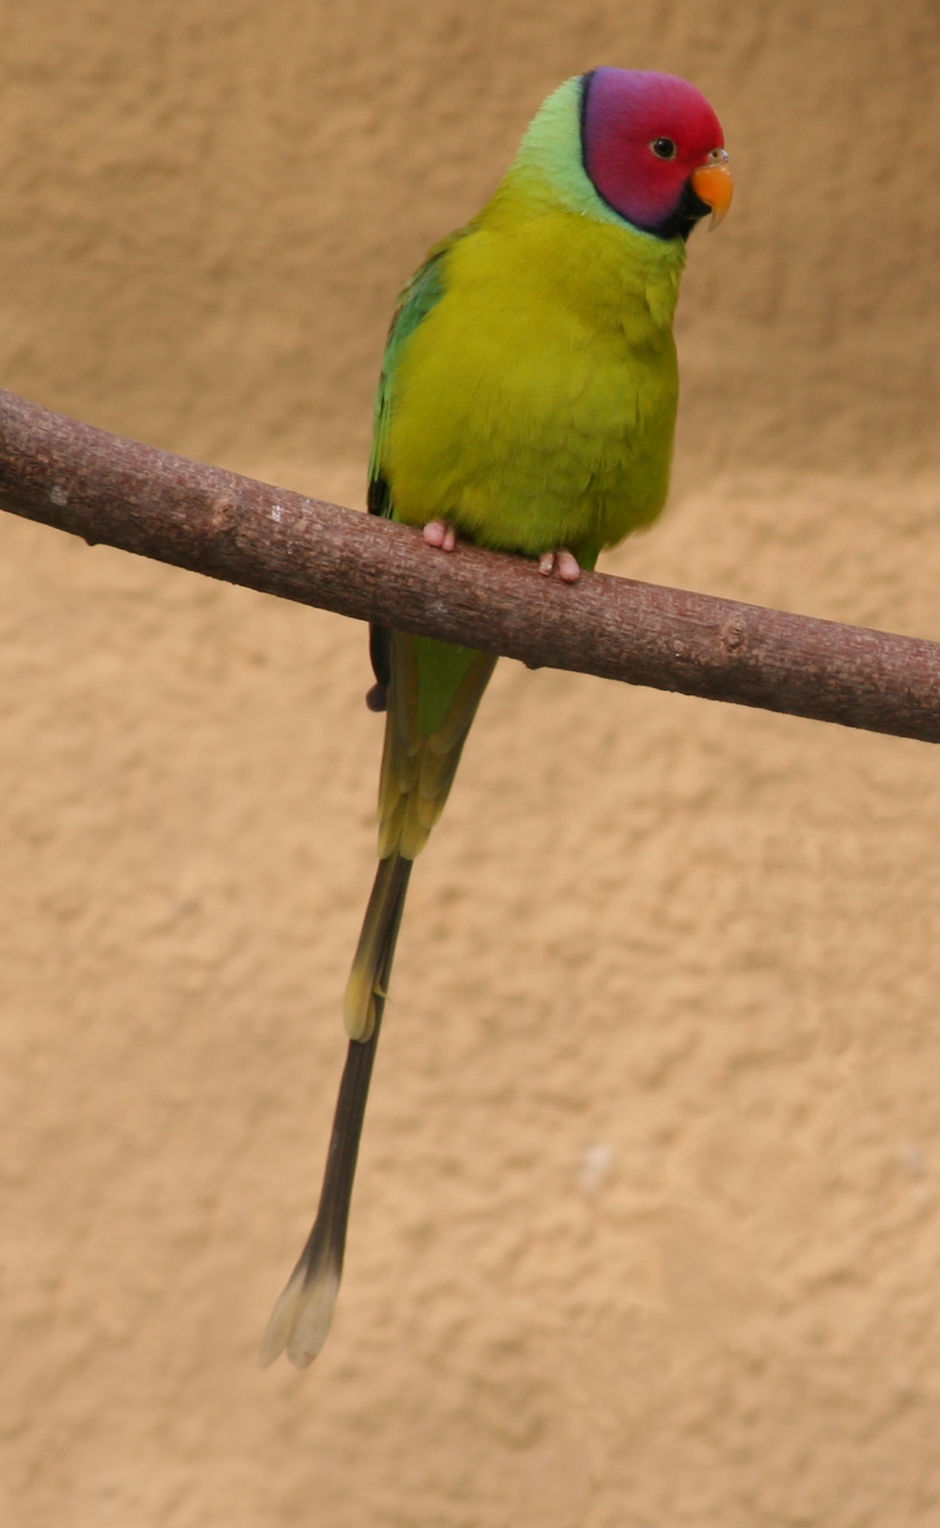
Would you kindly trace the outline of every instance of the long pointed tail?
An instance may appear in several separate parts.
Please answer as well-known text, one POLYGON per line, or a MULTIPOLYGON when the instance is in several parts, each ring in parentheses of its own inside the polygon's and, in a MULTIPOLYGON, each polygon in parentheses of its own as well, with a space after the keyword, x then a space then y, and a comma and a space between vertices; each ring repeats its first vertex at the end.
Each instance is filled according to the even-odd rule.
POLYGON ((297 1367, 306 1367, 321 1349, 330 1325, 341 1276, 351 1195, 363 1118, 394 952, 413 860, 423 846, 446 801, 472 719, 497 659, 492 655, 394 631, 389 634, 388 714, 380 786, 380 858, 346 992, 345 1019, 350 1041, 336 1107, 317 1216, 306 1245, 270 1319, 261 1347, 261 1363, 268 1364, 283 1350, 297 1367))
POLYGON ((350 1205, 362 1126, 397 936, 413 861, 394 853, 379 863, 347 989, 346 1020, 351 1034, 337 1100, 317 1215, 312 1230, 289 1280, 274 1308, 259 1351, 262 1366, 267 1366, 284 1350, 295 1367, 305 1368, 321 1350, 329 1330, 341 1278, 350 1205))

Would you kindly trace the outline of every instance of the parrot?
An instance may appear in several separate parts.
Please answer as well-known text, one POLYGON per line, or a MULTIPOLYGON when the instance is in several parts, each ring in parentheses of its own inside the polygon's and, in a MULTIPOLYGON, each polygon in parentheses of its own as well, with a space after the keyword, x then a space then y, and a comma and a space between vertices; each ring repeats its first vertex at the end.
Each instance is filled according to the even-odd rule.
MULTIPOLYGON (((482 211, 434 247, 403 290, 391 323, 377 393, 368 492, 368 511, 420 529, 430 555, 451 553, 461 537, 485 548, 538 560, 539 572, 571 585, 602 551, 655 521, 666 502, 678 395, 677 358, 672 326, 689 235, 703 217, 720 222, 731 204, 733 182, 720 121, 700 90, 675 75, 607 66, 568 79, 547 97, 526 130, 515 158, 482 211)), ((374 1057, 411 869, 447 799, 471 723, 497 660, 494 654, 402 631, 372 627, 369 647, 375 680, 366 703, 386 716, 380 777, 378 866, 345 994, 347 1048, 315 1224, 264 1333, 260 1361, 270 1363, 282 1352, 301 1369, 321 1351, 329 1329, 341 1280, 352 1187, 374 1057)))

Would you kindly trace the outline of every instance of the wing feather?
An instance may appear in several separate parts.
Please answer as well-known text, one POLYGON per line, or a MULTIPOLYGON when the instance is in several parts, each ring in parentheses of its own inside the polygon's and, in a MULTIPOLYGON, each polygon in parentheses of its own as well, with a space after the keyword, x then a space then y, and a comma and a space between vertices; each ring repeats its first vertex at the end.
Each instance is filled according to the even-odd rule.
MULTIPOLYGON (((391 321, 376 398, 372 447, 369 466, 367 502, 369 513, 387 518, 394 518, 394 497, 385 459, 389 419, 394 406, 396 375, 401 354, 410 337, 442 298, 446 288, 444 266, 447 254, 462 233, 457 233, 435 245, 425 261, 403 289, 391 321)), ((386 709, 391 662, 390 633, 386 628, 372 624, 369 638, 370 658, 376 682, 367 697, 368 708, 378 711, 386 709)))

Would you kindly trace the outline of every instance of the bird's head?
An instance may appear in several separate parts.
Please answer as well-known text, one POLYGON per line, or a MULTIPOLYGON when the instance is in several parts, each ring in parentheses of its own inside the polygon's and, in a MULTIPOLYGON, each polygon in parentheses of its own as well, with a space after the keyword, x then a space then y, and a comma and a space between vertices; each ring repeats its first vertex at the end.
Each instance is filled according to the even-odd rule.
POLYGON ((587 216, 620 223, 662 240, 684 240, 701 218, 711 213, 714 223, 724 216, 730 204, 733 186, 722 130, 714 111, 701 93, 682 79, 664 74, 605 67, 567 81, 544 102, 525 135, 514 168, 547 190, 551 200, 587 216))
POLYGON ((733 185, 722 129, 714 111, 700 92, 681 78, 659 73, 599 67, 580 80, 580 127, 582 160, 586 175, 605 204, 634 227, 662 238, 687 237, 697 221, 711 212, 713 222, 720 221, 730 207, 733 185))

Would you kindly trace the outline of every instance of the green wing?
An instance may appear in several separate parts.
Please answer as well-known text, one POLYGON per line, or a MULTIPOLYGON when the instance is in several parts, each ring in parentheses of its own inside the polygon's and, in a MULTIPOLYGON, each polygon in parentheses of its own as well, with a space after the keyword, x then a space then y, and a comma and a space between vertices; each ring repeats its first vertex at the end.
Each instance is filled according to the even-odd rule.
MULTIPOLYGON (((394 494, 385 459, 388 425, 394 403, 396 373, 401 356, 409 338, 442 298, 446 288, 444 266, 448 252, 466 230, 460 230, 433 247, 424 263, 410 280, 402 292, 390 326, 377 393, 367 499, 369 513, 388 518, 394 518, 394 494)), ((371 710, 386 710, 391 658, 389 630, 373 625, 370 629, 370 657, 376 682, 366 697, 371 710)))
POLYGON ((368 505, 370 513, 391 517, 393 513, 393 494, 387 477, 384 458, 389 421, 394 403, 395 380, 399 361, 409 338, 443 297, 445 290, 444 261, 455 241, 462 236, 462 232, 451 236, 434 247, 425 262, 411 279, 402 292, 390 326, 378 388, 375 411, 372 449, 369 466, 369 482, 368 505))

